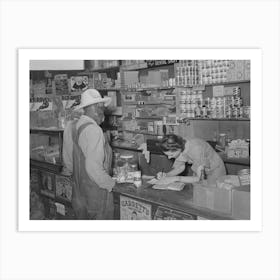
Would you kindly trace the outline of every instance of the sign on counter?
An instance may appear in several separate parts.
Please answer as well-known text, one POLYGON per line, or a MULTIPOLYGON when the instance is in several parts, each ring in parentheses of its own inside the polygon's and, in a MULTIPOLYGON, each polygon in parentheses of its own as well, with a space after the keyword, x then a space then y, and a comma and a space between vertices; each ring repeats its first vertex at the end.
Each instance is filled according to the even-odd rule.
POLYGON ((151 220, 151 205, 144 203, 140 201, 129 198, 121 195, 120 198, 120 219, 123 220, 151 220))

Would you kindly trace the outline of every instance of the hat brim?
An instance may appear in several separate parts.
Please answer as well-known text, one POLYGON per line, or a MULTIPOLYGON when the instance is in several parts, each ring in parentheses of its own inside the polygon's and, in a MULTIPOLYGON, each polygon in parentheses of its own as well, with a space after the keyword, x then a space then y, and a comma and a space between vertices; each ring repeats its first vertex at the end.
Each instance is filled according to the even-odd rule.
POLYGON ((90 103, 85 104, 81 104, 75 107, 74 110, 79 110, 92 105, 98 103, 104 103, 105 108, 106 107, 111 103, 112 99, 110 97, 104 96, 106 97, 97 99, 90 103))

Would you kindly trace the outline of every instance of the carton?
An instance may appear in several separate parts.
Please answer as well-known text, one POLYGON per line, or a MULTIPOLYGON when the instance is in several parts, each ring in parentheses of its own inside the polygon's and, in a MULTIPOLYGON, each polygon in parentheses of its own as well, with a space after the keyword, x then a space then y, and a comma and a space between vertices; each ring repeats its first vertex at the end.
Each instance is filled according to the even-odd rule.
POLYGON ((139 81, 138 76, 138 71, 125 71, 124 74, 124 81, 125 85, 129 85, 135 87, 135 83, 136 85, 139 81))
POLYGON ((156 86, 160 86, 161 84, 161 73, 158 71, 150 71, 148 72, 147 83, 149 84, 153 86, 153 87, 156 86))
POLYGON ((237 187, 232 189, 232 215, 234 219, 238 219, 245 220, 250 219, 250 185, 245 185, 247 186, 237 187))
POLYGON ((244 63, 244 79, 246 80, 250 80, 250 71, 251 65, 250 60, 246 60, 244 63))
POLYGON ((220 189, 216 187, 209 187, 202 184, 196 183, 197 184, 193 184, 193 203, 198 206, 210 209, 216 211, 228 214, 231 214, 231 190, 221 189, 220 189))
POLYGON ((244 80, 244 70, 245 66, 244 64, 244 60, 234 60, 230 62, 228 71, 227 72, 227 81, 237 81, 244 80))

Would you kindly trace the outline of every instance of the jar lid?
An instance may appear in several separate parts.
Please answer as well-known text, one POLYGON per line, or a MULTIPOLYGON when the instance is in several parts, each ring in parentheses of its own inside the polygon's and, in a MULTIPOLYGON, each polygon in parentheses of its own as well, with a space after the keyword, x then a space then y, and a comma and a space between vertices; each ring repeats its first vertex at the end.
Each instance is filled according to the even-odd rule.
POLYGON ((133 155, 131 154, 124 154, 120 156, 120 158, 125 159, 129 159, 133 158, 133 155))

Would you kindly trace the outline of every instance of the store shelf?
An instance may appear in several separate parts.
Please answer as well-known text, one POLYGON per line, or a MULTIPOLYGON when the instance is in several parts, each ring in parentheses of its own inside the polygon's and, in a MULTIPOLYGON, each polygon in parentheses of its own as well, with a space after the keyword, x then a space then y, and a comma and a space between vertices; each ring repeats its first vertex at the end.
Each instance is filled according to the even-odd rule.
POLYGON ((216 83, 208 84, 202 84, 205 86, 210 86, 225 85, 235 84, 246 83, 250 83, 250 80, 241 80, 237 81, 229 81, 216 83))
POLYGON ((215 83, 207 84, 203 84, 185 85, 179 85, 167 87, 150 87, 144 88, 146 87, 138 88, 129 88, 131 89, 125 88, 124 91, 129 91, 133 92, 149 90, 163 90, 179 88, 186 88, 201 87, 205 87, 223 85, 239 84, 244 83, 250 83, 250 80, 241 80, 237 81, 230 81, 215 83))
POLYGON ((173 89, 172 90, 176 88, 174 87, 146 87, 148 88, 143 87, 141 88, 124 88, 123 91, 126 92, 139 92, 143 91, 156 90, 169 90, 173 89))
POLYGON ((230 81, 214 83, 204 84, 185 85, 176 85, 176 88, 184 88, 201 87, 207 87, 211 86, 226 85, 237 84, 246 83, 250 83, 250 80, 241 80, 237 81, 230 81))
POLYGON ((111 145, 112 149, 121 149, 133 151, 140 152, 142 152, 142 150, 140 150, 136 147, 125 146, 114 144, 112 143, 111 145))
POLYGON ((148 66, 147 62, 146 62, 139 64, 123 65, 122 67, 124 71, 135 71, 146 70, 150 70, 158 68, 174 66, 173 65, 178 62, 175 61, 175 62, 164 64, 156 65, 152 66, 148 66))
POLYGON ((127 130, 119 130, 121 131, 137 134, 141 134, 155 136, 164 136, 164 135, 152 133, 143 131, 139 131, 127 130))
POLYGON ((250 121, 250 119, 246 118, 236 118, 232 119, 231 117, 231 119, 227 118, 189 118, 183 117, 186 118, 188 120, 203 121, 250 121))
POLYGON ((30 163, 31 167, 34 167, 38 169, 45 170, 57 173, 60 173, 63 167, 63 165, 61 164, 54 164, 47 162, 40 161, 38 160, 30 159, 30 163))
POLYGON ((250 158, 228 158, 226 154, 222 152, 218 153, 224 162, 224 163, 228 163, 232 164, 241 165, 250 166, 250 158))
POLYGON ((42 133, 47 134, 55 134, 60 133, 64 131, 64 129, 60 128, 43 128, 37 127, 39 128, 30 128, 30 133, 35 134, 37 133, 38 134, 42 133))
POLYGON ((135 117, 136 120, 161 120, 164 118, 162 117, 158 117, 152 116, 150 117, 135 117))
POLYGON ((101 91, 119 91, 122 89, 120 88, 95 88, 96 90, 101 91))

